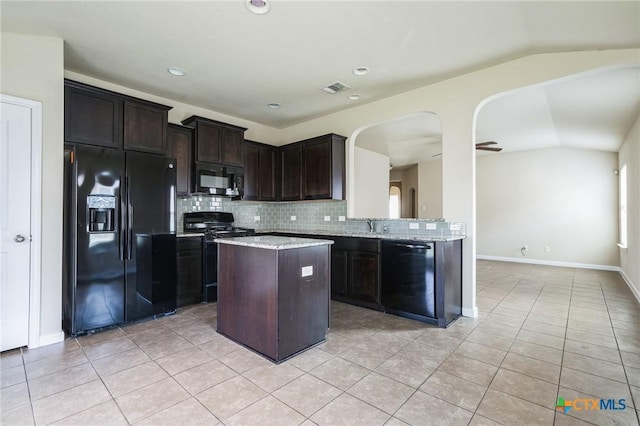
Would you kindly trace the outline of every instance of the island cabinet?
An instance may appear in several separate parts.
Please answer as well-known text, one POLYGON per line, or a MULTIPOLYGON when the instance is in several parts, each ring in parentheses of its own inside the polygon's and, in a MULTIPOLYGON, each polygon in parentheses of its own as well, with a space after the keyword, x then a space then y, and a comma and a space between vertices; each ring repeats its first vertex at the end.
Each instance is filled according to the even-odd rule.
POLYGON ((196 162, 201 162, 226 165, 231 166, 243 166, 243 150, 244 134, 246 128, 236 126, 197 116, 192 116, 182 121, 183 125, 194 128, 194 134, 195 146, 194 153, 196 162))
POLYGON ((167 149, 167 125, 168 111, 171 107, 131 97, 70 80, 65 80, 65 142, 93 145, 114 148, 161 154, 165 154, 167 149))
POLYGON ((250 141, 245 141, 244 148, 244 194, 243 199, 247 200, 276 201, 277 167, 277 147, 250 141))
POLYGON ((193 151, 193 129, 186 127, 173 124, 169 124, 167 131, 167 156, 176 159, 176 192, 180 195, 189 194, 192 187, 192 173, 193 151))
POLYGON ((181 237, 176 239, 177 291, 177 307, 203 302, 203 268, 202 237, 198 236, 181 237))
POLYGON ((383 310, 381 303, 381 240, 376 238, 345 237, 326 235, 283 233, 274 232, 269 234, 277 236, 286 236, 302 238, 314 238, 331 240, 335 243, 331 247, 331 299, 376 310, 383 310))
POLYGON ((228 238, 219 240, 218 263, 219 267, 218 284, 217 331, 278 363, 324 341, 329 322, 329 262, 331 241, 271 236, 228 238))

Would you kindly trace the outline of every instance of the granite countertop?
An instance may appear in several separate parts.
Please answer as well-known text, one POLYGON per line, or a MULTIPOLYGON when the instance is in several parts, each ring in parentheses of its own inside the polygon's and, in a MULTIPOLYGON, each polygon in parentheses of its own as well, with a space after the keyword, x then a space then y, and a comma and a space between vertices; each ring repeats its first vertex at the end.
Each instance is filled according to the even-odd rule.
POLYGON ((347 231, 308 230, 281 230, 274 229, 270 230, 257 230, 256 233, 279 233, 302 234, 325 236, 348 237, 394 240, 424 241, 428 242, 447 241, 461 240, 467 237, 463 235, 453 236, 440 236, 424 234, 419 234, 415 233, 407 234, 369 232, 347 231))
POLYGON ((264 235, 259 236, 237 237, 229 238, 215 239, 215 243, 243 246, 257 248, 276 250, 281 250, 302 248, 309 247, 333 244, 333 241, 329 240, 309 239, 305 238, 264 235))

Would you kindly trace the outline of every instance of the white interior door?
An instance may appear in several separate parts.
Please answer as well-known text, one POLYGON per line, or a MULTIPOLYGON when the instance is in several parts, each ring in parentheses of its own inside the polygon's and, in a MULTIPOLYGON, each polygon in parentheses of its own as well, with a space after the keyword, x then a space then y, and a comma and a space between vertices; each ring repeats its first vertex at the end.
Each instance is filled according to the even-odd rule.
POLYGON ((6 102, 3 97, 0 116, 0 323, 0 349, 2 351, 28 345, 29 341, 30 285, 31 204, 31 143, 32 139, 31 124, 31 107, 6 102))

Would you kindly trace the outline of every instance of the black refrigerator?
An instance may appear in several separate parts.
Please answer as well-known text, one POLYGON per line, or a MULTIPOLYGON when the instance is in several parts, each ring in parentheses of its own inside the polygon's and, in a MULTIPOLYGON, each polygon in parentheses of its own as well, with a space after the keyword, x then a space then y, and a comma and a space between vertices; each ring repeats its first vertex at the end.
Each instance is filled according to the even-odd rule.
POLYGON ((159 155, 76 145, 65 145, 64 198, 63 329, 72 336, 138 320, 174 312, 176 308, 176 265, 175 202, 176 181, 175 160, 159 155))

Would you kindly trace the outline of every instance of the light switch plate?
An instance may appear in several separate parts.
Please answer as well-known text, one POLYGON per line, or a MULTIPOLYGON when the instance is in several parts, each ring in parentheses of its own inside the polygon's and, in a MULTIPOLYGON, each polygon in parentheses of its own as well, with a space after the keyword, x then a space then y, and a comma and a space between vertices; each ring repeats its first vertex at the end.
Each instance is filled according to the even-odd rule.
POLYGON ((305 266, 301 268, 301 276, 304 277, 312 276, 313 274, 313 267, 312 265, 310 266, 305 266))

